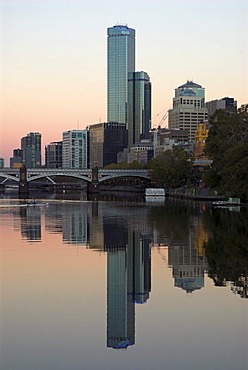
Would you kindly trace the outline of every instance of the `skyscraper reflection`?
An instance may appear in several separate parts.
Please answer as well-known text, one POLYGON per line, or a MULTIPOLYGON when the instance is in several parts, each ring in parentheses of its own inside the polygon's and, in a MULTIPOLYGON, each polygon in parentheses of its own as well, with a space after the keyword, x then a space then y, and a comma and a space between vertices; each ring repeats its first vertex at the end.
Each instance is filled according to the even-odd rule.
POLYGON ((202 223, 198 217, 193 221, 189 230, 188 240, 184 240, 183 243, 174 244, 170 243, 168 252, 169 262, 173 269, 172 273, 175 280, 175 286, 179 287, 189 293, 191 293, 204 287, 204 274, 207 268, 207 260, 205 256, 204 243, 207 239, 208 235, 204 229, 202 223))
MULTIPOLYGON (((105 249, 107 252, 107 346, 116 349, 127 348, 135 343, 135 303, 145 303, 149 297, 149 293, 151 288, 151 259, 150 248, 151 240, 147 239, 141 239, 138 231, 131 230, 126 227, 118 225, 112 226, 112 232, 106 234, 106 240, 105 249)), ((111 227, 105 224, 105 230, 111 227)))

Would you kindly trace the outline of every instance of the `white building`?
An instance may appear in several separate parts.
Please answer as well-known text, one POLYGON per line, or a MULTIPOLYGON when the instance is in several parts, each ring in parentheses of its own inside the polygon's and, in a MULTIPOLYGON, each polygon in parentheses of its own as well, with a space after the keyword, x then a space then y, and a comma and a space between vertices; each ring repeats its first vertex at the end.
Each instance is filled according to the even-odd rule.
POLYGON ((89 134, 88 130, 72 130, 63 132, 63 136, 62 159, 62 167, 64 168, 85 169, 89 167, 89 134))
POLYGON ((168 115, 168 123, 169 129, 175 129, 188 130, 189 136, 189 141, 194 141, 195 136, 195 132, 197 128, 199 123, 205 122, 208 118, 208 112, 205 106, 205 90, 202 86, 197 84, 192 81, 189 81, 175 89, 175 96, 173 99, 173 108, 169 110, 168 115))

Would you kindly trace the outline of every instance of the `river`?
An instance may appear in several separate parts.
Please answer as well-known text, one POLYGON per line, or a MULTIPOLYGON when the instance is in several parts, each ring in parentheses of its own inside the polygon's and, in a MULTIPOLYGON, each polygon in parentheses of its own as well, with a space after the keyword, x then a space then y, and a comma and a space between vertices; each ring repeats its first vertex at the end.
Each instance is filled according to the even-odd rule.
POLYGON ((2 195, 0 202, 1 270, 1 315, 0 328, 1 370, 110 370, 114 369, 171 370, 246 370, 248 366, 248 229, 248 209, 212 209, 208 203, 166 199, 165 202, 146 202, 142 199, 111 198, 86 200, 84 196, 36 199, 36 205, 27 205, 12 195, 2 195))

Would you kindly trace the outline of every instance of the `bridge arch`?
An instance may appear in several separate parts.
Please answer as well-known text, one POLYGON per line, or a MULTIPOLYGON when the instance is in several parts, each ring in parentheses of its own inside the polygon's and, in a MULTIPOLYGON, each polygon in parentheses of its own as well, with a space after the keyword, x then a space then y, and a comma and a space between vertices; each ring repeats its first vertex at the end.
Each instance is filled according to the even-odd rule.
POLYGON ((4 178, 3 182, 2 180, 1 183, 2 184, 3 184, 9 180, 16 181, 14 182, 19 182, 19 177, 12 175, 6 173, 0 172, 0 178, 4 178))
POLYGON ((125 173, 121 174, 122 173, 118 174, 111 174, 100 177, 99 175, 99 183, 102 183, 109 180, 119 179, 124 178, 122 179, 128 178, 132 178, 143 179, 147 181, 150 180, 149 176, 144 175, 140 174, 129 174, 131 173, 123 174, 125 173))
POLYGON ((76 174, 60 173, 59 172, 55 174, 39 174, 31 176, 28 177, 27 180, 29 183, 33 181, 45 178, 49 180, 52 178, 59 176, 61 177, 74 178, 81 180, 83 180, 87 182, 91 182, 91 178, 87 177, 89 176, 85 176, 78 174, 76 174))

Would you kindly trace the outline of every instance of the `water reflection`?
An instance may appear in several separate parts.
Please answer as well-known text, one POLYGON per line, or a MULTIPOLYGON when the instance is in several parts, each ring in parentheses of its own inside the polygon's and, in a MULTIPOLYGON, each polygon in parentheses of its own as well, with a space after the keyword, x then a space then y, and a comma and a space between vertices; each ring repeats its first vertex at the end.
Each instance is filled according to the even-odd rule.
POLYGON ((47 205, 28 207, 17 207, 12 204, 1 208, 2 221, 6 215, 13 218, 13 229, 19 231, 22 238, 25 242, 41 242, 47 234, 56 234, 61 236, 61 245, 70 248, 74 246, 91 249, 95 251, 100 251, 106 258, 107 276, 106 293, 107 301, 106 314, 106 347, 117 349, 126 349, 135 344, 135 334, 137 305, 145 304, 152 301, 152 287, 151 260, 152 250, 157 250, 165 264, 165 268, 169 266, 173 283, 179 294, 184 292, 188 295, 196 295, 205 288, 205 281, 208 275, 217 287, 227 287, 238 296, 244 298, 248 297, 247 287, 248 283, 248 210, 244 209, 239 212, 213 209, 202 203, 196 203, 177 201, 166 201, 164 206, 149 205, 137 202, 132 203, 83 201, 73 202, 68 200, 63 202, 57 201, 52 201, 47 205))
MULTIPOLYGON (((230 286, 233 292, 247 299, 248 253, 248 211, 246 207, 239 212, 231 212, 226 209, 212 209, 203 203, 195 203, 183 201, 167 201, 164 206, 153 206, 138 202, 131 203, 86 201, 50 201, 48 205, 40 202, 40 206, 26 207, 21 203, 19 207, 15 208, 16 204, 9 201, 9 208, 1 208, 1 213, 12 213, 14 220, 13 226, 15 230, 20 230, 22 238, 34 242, 40 242, 42 238, 42 225, 44 221, 46 233, 62 235, 63 243, 80 246, 107 252, 109 261, 122 261, 127 275, 126 282, 129 291, 124 294, 132 297, 132 301, 145 302, 148 289, 144 293, 141 287, 139 294, 136 287, 145 283, 137 282, 143 268, 149 270, 147 260, 151 246, 157 247, 161 250, 162 246, 166 247, 168 255, 167 263, 171 268, 175 286, 180 288, 189 293, 204 287, 204 275, 206 271, 216 286, 230 286)), ((123 273, 120 264, 119 274, 123 273)))
POLYGON ((151 266, 150 239, 142 240, 137 232, 127 230, 123 234, 123 245, 108 244, 107 249, 107 347, 117 348, 126 348, 135 343, 135 303, 144 303, 148 300, 151 287, 151 266))
POLYGON ((23 238, 33 242, 41 241, 41 211, 40 207, 20 207, 20 212, 21 230, 21 234, 23 238))

